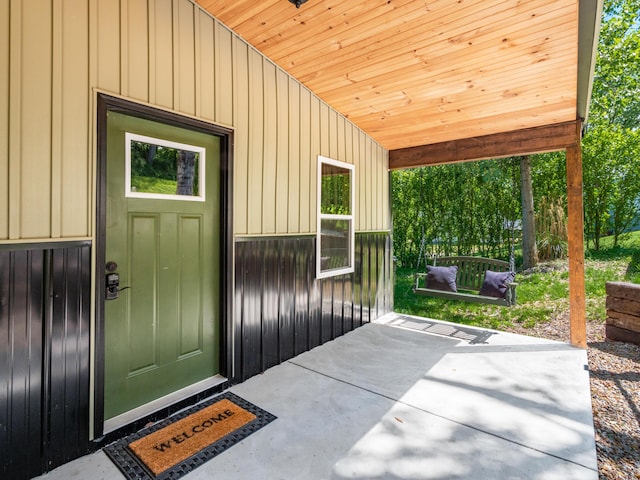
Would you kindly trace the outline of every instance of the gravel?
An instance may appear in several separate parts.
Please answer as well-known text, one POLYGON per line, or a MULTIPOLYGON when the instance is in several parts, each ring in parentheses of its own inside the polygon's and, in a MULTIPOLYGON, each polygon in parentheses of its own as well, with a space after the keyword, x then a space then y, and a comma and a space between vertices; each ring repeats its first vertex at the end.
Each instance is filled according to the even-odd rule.
MULTIPOLYGON (((606 340, 604 336, 604 325, 599 322, 587 322, 587 351, 590 373, 590 382, 599 476, 600 479, 640 479, 640 346, 633 344, 606 340)), ((529 329, 519 324, 508 330, 512 332, 567 342, 569 341, 569 321, 567 315, 562 315, 547 322, 539 323, 529 329)))

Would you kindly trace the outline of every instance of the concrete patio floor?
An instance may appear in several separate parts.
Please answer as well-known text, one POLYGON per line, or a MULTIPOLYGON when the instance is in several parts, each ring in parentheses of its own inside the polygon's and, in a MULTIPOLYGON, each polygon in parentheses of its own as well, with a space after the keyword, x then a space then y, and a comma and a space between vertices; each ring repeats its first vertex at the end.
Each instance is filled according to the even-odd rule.
MULTIPOLYGON (((391 314, 301 355, 233 387, 229 390, 277 416, 276 420, 182 478, 186 480, 223 479, 524 479, 598 479, 586 351, 558 342, 500 332, 477 329, 396 314, 391 314)), ((101 450, 65 465, 39 478, 44 480, 103 479, 108 480, 124 478, 101 450)))

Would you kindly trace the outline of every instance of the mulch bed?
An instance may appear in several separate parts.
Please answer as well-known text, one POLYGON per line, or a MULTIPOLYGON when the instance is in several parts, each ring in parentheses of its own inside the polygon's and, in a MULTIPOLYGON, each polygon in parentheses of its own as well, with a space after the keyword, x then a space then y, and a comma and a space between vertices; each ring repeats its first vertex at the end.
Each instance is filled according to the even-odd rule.
MULTIPOLYGON (((599 476, 602 479, 640 479, 640 346, 629 343, 607 341, 604 336, 604 324, 597 322, 587 322, 588 357, 599 476)), ((517 325, 508 330, 516 333, 569 342, 569 321, 567 315, 562 315, 547 322, 540 323, 531 328, 527 328, 517 325)))

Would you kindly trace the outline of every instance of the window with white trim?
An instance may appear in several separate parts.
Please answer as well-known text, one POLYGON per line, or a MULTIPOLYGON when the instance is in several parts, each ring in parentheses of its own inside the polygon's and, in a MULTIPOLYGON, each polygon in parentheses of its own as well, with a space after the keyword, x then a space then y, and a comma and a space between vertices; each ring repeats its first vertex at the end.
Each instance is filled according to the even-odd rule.
POLYGON ((197 201, 205 202, 205 148, 126 132, 125 137, 125 197, 132 197, 154 199, 197 201))
POLYGON ((354 165, 324 157, 318 155, 318 201, 316 254, 317 258, 317 278, 323 278, 350 273, 354 271, 354 257, 355 235, 354 219, 355 203, 355 186, 354 165))

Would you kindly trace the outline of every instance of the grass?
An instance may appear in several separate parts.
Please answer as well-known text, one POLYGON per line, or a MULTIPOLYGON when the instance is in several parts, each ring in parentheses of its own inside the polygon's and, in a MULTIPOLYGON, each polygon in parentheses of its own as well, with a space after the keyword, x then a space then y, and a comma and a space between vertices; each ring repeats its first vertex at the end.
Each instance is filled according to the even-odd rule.
MULTIPOLYGON (((568 266, 566 260, 540 264, 529 274, 517 274, 517 305, 510 307, 478 304, 416 295, 412 292, 414 270, 397 268, 395 288, 395 311, 430 318, 441 319, 457 323, 491 328, 500 330, 518 324, 529 328, 538 323, 548 321, 559 316, 568 316, 569 308, 568 277, 568 266)), ((603 323, 606 317, 605 300, 606 296, 605 285, 607 281, 621 281, 640 283, 640 230, 627 235, 619 241, 619 245, 614 248, 612 238, 602 239, 600 252, 587 251, 585 255, 585 284, 587 321, 603 323)))
POLYGON ((159 194, 176 195, 176 190, 177 182, 172 180, 160 179, 152 177, 136 176, 132 176, 131 181, 131 185, 133 190, 138 192, 159 194))

